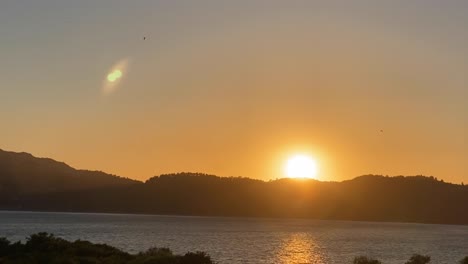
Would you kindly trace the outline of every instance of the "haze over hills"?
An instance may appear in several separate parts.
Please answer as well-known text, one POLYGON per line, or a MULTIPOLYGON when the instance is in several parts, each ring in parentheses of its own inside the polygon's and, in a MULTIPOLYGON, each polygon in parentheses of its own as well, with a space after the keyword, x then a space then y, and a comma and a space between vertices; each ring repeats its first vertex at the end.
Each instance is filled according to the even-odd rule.
POLYGON ((0 210, 28 210, 82 212, 100 212, 221 216, 270 217, 293 217, 340 220, 391 221, 456 224, 468 224, 468 186, 442 182, 433 177, 416 176, 408 177, 401 176, 393 177, 369 175, 342 182, 323 182, 312 180, 281 179, 266 182, 247 178, 221 177, 197 173, 183 173, 155 176, 145 182, 141 182, 99 172, 76 170, 65 164, 50 159, 36 158, 29 154, 0 151, 0 210))

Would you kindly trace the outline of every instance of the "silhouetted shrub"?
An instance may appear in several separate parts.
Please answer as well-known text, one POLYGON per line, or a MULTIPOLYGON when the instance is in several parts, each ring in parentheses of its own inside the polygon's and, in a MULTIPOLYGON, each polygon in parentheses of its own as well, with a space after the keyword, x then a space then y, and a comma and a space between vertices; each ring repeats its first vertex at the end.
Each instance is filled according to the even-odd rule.
POLYGON ((462 264, 468 264, 468 256, 467 256, 461 260, 460 261, 459 263, 462 264))
POLYGON ((178 257, 179 258, 182 256, 175 256, 170 249, 166 248, 151 248, 147 250, 147 251, 139 253, 133 261, 129 262, 131 264, 166 264, 179 263, 178 257))
POLYGON ((10 245, 10 241, 9 241, 5 238, 1 237, 3 238, 0 238, 0 255, 3 255, 7 253, 10 245))
POLYGON ((180 264, 209 264, 213 263, 213 262, 210 257, 206 253, 197 251, 199 252, 192 253, 194 252, 189 252, 184 255, 181 259, 181 260, 180 264))
POLYGON ((359 256, 354 259, 353 264, 381 264, 381 262, 375 259, 369 258, 365 256, 359 256))
POLYGON ((206 253, 200 252, 192 253, 190 252, 184 255, 174 255, 170 249, 164 248, 151 248, 144 252, 134 255, 129 254, 111 246, 103 244, 94 244, 90 242, 78 240, 74 242, 70 242, 47 233, 40 233, 29 236, 25 244, 19 242, 12 244, 6 238, 0 238, 0 264, 24 264, 28 263, 43 264, 212 264, 214 263, 206 253))
POLYGON ((417 254, 416 254, 412 256, 409 261, 408 261, 404 264, 424 264, 429 263, 431 259, 430 256, 425 256, 417 254))

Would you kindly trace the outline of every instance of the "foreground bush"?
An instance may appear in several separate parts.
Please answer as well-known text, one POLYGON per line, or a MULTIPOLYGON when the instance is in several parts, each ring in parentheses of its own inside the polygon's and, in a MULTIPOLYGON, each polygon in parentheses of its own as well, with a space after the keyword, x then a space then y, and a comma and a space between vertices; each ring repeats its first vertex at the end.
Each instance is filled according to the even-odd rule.
POLYGON ((408 261, 404 264, 425 264, 429 263, 431 258, 429 256, 425 256, 417 254, 416 254, 412 256, 409 261, 408 261))
POLYGON ((461 264, 468 264, 468 256, 466 257, 459 262, 461 264))
MULTIPOLYGON (((129 254, 114 247, 103 244, 96 244, 86 241, 79 240, 72 242, 59 238, 47 233, 39 233, 30 236, 24 244, 20 242, 12 243, 5 238, 0 238, 0 264, 215 264, 205 252, 189 252, 184 255, 179 255, 173 254, 171 250, 167 248, 151 248, 146 251, 135 254, 129 254)), ((404 264, 426 264, 430 262, 431 257, 415 254, 404 264)), ((353 264, 383 264, 378 260, 364 256, 360 256, 353 259, 353 264)), ((458 262, 461 264, 468 264, 468 256, 458 262)))
POLYGON ((19 242, 13 243, 4 238, 0 238, 0 263, 3 264, 90 264, 190 264, 215 264, 208 255, 202 252, 190 252, 183 255, 174 255, 171 250, 164 248, 153 248, 135 255, 129 254, 111 246, 100 244, 94 244, 90 242, 78 240, 73 243, 46 233, 40 233, 29 236, 25 244, 19 242))
POLYGON ((353 264, 381 264, 381 262, 377 260, 369 258, 365 256, 359 256, 354 259, 353 264))
MULTIPOLYGON (((425 264, 430 263, 430 259, 431 260, 430 256, 426 256, 417 254, 415 254, 404 264, 425 264)), ((359 256, 361 257, 357 257, 353 260, 353 264, 381 264, 381 262, 377 260, 363 256, 359 256)), ((468 264, 468 256, 464 258, 458 263, 463 264, 468 264)))

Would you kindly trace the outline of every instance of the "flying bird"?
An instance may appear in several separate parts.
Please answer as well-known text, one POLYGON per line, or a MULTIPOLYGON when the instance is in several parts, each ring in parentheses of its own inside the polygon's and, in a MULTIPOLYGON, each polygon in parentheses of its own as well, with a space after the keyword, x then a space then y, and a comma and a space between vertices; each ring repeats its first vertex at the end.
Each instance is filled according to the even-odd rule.
POLYGON ((144 35, 143 40, 146 40, 146 37, 144 35))

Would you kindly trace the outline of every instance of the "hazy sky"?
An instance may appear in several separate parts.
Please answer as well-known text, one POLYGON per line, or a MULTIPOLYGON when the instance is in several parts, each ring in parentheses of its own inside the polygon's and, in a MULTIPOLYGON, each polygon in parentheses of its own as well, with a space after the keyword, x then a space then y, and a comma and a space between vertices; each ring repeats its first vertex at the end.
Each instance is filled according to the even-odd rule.
POLYGON ((285 159, 293 153, 308 153, 318 160, 321 180, 342 180, 369 173, 395 175, 432 175, 453 182, 468 181, 468 5, 468 1, 374 1, 263 1, 91 0, 1 0, 0 8, 0 149, 24 151, 66 162, 74 167, 99 170, 139 179, 170 172, 195 171, 227 176, 244 176, 265 179, 281 177, 285 159), (119 83, 104 93, 106 76, 117 65, 126 64, 119 83))

